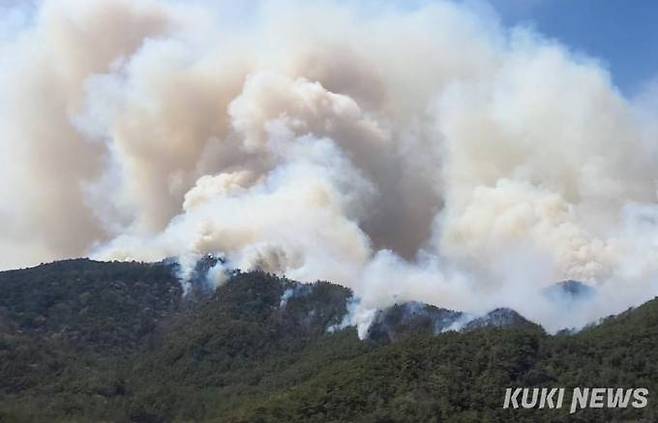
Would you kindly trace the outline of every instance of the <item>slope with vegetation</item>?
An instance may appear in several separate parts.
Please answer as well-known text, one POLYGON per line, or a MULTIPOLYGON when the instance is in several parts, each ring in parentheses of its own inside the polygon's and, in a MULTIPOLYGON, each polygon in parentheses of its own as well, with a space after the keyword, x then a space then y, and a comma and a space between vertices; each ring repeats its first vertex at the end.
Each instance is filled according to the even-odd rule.
POLYGON ((250 422, 563 421, 658 420, 658 404, 654 399, 658 381, 658 300, 652 301, 577 334, 553 336, 509 310, 496 310, 489 318, 472 322, 464 332, 445 331, 460 313, 420 304, 400 305, 379 313, 366 341, 360 341, 353 327, 331 331, 343 321, 351 293, 348 289, 325 282, 304 285, 261 272, 236 273, 214 292, 198 289, 183 300, 174 264, 102 263, 81 259, 0 273, 0 422, 110 421, 159 422, 178 421, 250 422), (645 387, 650 389, 649 405, 643 409, 589 409, 569 415, 567 410, 502 410, 504 391, 507 386, 550 387, 600 386, 645 387))

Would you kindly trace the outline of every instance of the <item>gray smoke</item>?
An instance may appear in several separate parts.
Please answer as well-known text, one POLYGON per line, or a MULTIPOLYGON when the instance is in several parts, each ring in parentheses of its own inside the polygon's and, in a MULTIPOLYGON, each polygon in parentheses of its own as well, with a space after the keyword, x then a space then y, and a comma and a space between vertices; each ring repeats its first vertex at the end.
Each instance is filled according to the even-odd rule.
POLYGON ((658 292, 658 206, 656 188, 658 173, 658 89, 650 87, 634 100, 621 96, 601 64, 525 28, 504 29, 489 7, 441 1, 404 12, 391 4, 376 11, 336 2, 273 1, 237 10, 230 2, 221 4, 115 0, 51 0, 27 9, 14 8, 0 27, 0 233, 0 267, 8 268, 87 253, 101 259, 156 260, 175 255, 187 269, 206 253, 220 253, 232 267, 258 268, 306 281, 326 279, 354 288, 361 313, 402 301, 420 301, 479 314, 496 307, 511 307, 552 330, 582 324, 650 298, 658 292), (572 278, 596 286, 598 295, 567 313, 546 297, 544 289, 553 282, 572 278))

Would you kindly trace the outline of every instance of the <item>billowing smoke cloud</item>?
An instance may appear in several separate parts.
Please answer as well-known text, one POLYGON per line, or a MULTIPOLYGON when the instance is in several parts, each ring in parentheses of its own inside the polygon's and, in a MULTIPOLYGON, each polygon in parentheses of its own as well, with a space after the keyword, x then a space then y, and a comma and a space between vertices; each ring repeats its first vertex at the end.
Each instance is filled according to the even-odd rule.
POLYGON ((525 28, 504 29, 487 6, 441 2, 404 12, 391 5, 376 11, 334 3, 272 2, 236 12, 231 6, 127 0, 52 0, 2 27, 0 70, 0 259, 4 268, 86 253, 102 259, 155 260, 176 255, 185 267, 206 253, 221 253, 231 266, 277 272, 299 280, 327 279, 354 288, 362 311, 410 299, 476 313, 508 305, 551 329, 580 325, 648 299, 658 292, 658 118, 655 86, 633 100, 620 95, 603 66, 525 28), (544 294, 546 285, 570 277, 597 286, 597 296, 568 313, 544 294))

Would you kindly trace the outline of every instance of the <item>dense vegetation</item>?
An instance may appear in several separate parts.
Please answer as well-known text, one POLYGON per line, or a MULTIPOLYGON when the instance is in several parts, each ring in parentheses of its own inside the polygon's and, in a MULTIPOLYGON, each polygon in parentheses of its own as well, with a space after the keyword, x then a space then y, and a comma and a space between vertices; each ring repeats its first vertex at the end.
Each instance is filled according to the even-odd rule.
POLYGON ((480 323, 463 332, 436 333, 436 321, 449 321, 460 313, 414 305, 411 318, 401 306, 380 317, 369 341, 358 341, 354 327, 328 332, 327 327, 341 327, 350 291, 322 281, 308 286, 260 272, 237 273, 214 293, 192 295, 183 300, 173 264, 102 263, 85 260, 70 260, 23 270, 0 273, 0 422, 108 421, 162 422, 171 421, 264 422, 530 421, 563 421, 658 420, 658 404, 653 396, 658 386, 658 299, 575 335, 547 336, 541 328, 506 312, 495 316, 512 321, 503 329, 480 323), (582 410, 569 417, 568 410, 502 410, 504 389, 509 386, 594 386, 649 387, 650 393, 648 408, 582 410))

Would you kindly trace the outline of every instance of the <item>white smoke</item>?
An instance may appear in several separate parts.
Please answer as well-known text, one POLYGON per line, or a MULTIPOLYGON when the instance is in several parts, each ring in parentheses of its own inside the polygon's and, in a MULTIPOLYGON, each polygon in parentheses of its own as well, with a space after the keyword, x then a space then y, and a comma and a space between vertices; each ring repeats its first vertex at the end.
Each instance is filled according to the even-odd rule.
POLYGON ((408 11, 389 5, 377 11, 333 2, 274 1, 236 12, 231 5, 124 0, 49 0, 39 5, 30 18, 16 12, 2 28, 0 68, 0 265, 7 268, 75 255, 93 254, 94 258, 155 260, 176 255, 185 268, 207 253, 220 253, 232 265, 246 270, 258 268, 302 280, 326 279, 354 288, 365 311, 410 299, 475 313, 499 306, 511 307, 552 329, 583 324, 653 297, 658 291, 658 133, 655 83, 634 100, 621 96, 603 66, 525 28, 504 29, 487 5, 441 1, 408 11), (541 291, 555 281, 572 278, 597 285, 598 296, 567 314, 541 291))

